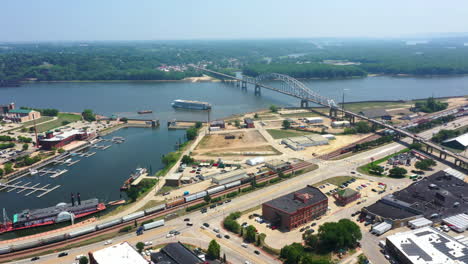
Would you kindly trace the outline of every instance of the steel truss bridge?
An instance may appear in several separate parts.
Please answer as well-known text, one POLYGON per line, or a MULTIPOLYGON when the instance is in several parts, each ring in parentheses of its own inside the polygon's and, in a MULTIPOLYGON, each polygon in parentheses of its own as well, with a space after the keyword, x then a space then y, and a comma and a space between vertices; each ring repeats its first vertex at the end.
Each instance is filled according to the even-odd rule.
POLYGON ((419 142, 425 146, 426 152, 431 153, 436 149, 439 153, 439 159, 448 161, 446 157, 451 157, 454 165, 464 170, 468 170, 468 158, 459 155, 445 149, 431 142, 400 128, 395 127, 378 120, 369 118, 364 116, 344 109, 336 103, 333 99, 325 97, 315 92, 301 82, 294 78, 287 75, 275 73, 262 74, 256 77, 243 76, 240 78, 229 75, 193 65, 189 65, 198 70, 206 72, 222 80, 228 80, 232 81, 246 91, 248 83, 254 86, 255 95, 260 95, 263 88, 291 96, 295 97, 301 100, 301 107, 308 107, 308 103, 311 102, 330 109, 330 117, 337 117, 337 113, 340 112, 353 123, 356 118, 367 121, 375 125, 381 126, 387 129, 394 131, 397 137, 408 137, 413 139, 413 142, 419 142), (264 83, 269 80, 276 80, 281 82, 281 87, 273 87, 264 83))

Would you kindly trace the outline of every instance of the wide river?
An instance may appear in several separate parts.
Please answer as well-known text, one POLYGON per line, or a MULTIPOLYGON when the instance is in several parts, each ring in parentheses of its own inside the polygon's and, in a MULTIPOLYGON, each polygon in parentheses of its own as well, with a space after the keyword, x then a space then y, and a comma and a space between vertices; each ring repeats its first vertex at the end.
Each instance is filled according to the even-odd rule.
MULTIPOLYGON (((186 99, 206 101, 213 105, 211 119, 220 118, 235 114, 266 108, 272 104, 287 106, 299 106, 298 99, 263 89, 261 96, 254 96, 253 87, 249 87, 247 92, 243 92, 237 87, 217 82, 190 83, 186 82, 119 82, 113 83, 81 82, 79 83, 34 83, 12 88, 0 88, 0 103, 15 102, 17 106, 26 106, 38 108, 54 108, 68 112, 80 112, 84 109, 92 109, 97 113, 105 115, 116 114, 122 116, 137 117, 136 111, 149 109, 155 112, 151 115, 145 115, 140 117, 160 119, 162 125, 157 129, 141 128, 129 128, 118 131, 109 136, 124 136, 127 140, 122 144, 113 146, 106 150, 95 150, 97 154, 88 158, 81 158, 80 162, 70 167, 66 167, 69 171, 55 179, 37 176, 21 179, 25 182, 54 184, 62 186, 39 199, 35 195, 25 196, 25 192, 18 194, 14 192, 0 192, 0 209, 5 208, 9 216, 24 209, 51 206, 64 201, 69 202, 70 192, 80 192, 82 199, 96 197, 103 201, 110 201, 120 198, 119 186, 137 166, 152 167, 153 172, 162 167, 160 159, 162 155, 174 149, 174 144, 184 136, 184 131, 167 131, 166 122, 173 119, 184 120, 207 120, 206 112, 176 110, 171 107, 171 102, 176 99, 186 99)), ((408 78, 383 77, 339 80, 317 80, 303 81, 306 85, 320 94, 341 100, 341 95, 345 89, 347 101, 415 99, 429 97, 456 96, 468 94, 468 77, 408 78)))

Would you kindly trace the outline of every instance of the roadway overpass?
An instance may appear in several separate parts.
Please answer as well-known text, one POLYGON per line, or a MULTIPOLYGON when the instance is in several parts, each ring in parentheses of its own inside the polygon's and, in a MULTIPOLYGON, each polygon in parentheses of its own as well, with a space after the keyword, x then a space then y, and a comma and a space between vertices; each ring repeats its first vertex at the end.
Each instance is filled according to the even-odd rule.
POLYGON ((415 142, 419 142, 425 146, 427 152, 432 153, 436 150, 439 154, 439 159, 450 161, 456 166, 464 170, 468 170, 468 158, 453 152, 447 150, 440 146, 435 144, 430 141, 402 129, 375 119, 369 118, 359 114, 346 110, 341 107, 332 99, 321 95, 315 92, 301 82, 294 78, 283 74, 273 73, 259 75, 255 78, 247 76, 243 76, 240 78, 201 67, 189 65, 198 70, 207 72, 223 80, 232 80, 237 82, 237 86, 241 86, 243 89, 247 89, 247 83, 255 86, 255 95, 260 95, 262 88, 295 97, 301 100, 301 107, 308 107, 309 102, 317 104, 326 107, 330 109, 330 117, 336 118, 339 111, 353 122, 356 118, 370 122, 374 125, 386 128, 395 132, 397 137, 409 137, 415 142), (281 81, 281 86, 277 88, 261 83, 266 80, 277 80, 281 81), (448 156, 452 160, 448 160, 448 156))

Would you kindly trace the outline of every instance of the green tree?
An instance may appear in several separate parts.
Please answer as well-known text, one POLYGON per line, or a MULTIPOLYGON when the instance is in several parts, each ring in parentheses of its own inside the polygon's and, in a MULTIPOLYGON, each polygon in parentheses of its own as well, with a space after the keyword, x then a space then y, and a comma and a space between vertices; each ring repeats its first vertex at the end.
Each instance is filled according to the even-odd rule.
POLYGON ((136 245, 137 250, 141 253, 143 250, 145 246, 146 245, 142 242, 138 242, 136 245))
POLYGON ((204 201, 208 203, 211 201, 211 197, 208 193, 205 197, 204 195, 204 201))
POLYGON ((65 126, 71 123, 69 122, 71 121, 65 120, 63 122, 62 120, 62 124, 61 122, 62 126, 65 126))
POLYGON ((22 150, 24 151, 28 149, 29 147, 30 146, 26 143, 22 145, 22 150))
POLYGON ((291 127, 291 123, 287 120, 283 120, 282 125, 283 128, 285 129, 289 129, 291 127))
POLYGON ((178 157, 177 153, 173 152, 170 152, 163 156, 162 157, 162 161, 165 166, 168 166, 178 161, 178 157))
POLYGON ((239 129, 240 125, 240 121, 239 120, 235 120, 234 122, 236 127, 238 127, 239 129))
POLYGON ((246 231, 245 238, 247 242, 252 243, 256 241, 256 230, 254 226, 252 225, 250 225, 246 227, 246 231))
POLYGON ((119 120, 125 123, 128 123, 128 118, 126 117, 124 117, 119 120))
POLYGON ((369 166, 369 172, 372 174, 378 175, 382 175, 383 171, 384 173, 384 168, 376 164, 372 163, 369 166))
POLYGON ((422 149, 423 145, 422 144, 418 142, 415 142, 409 145, 410 149, 413 149, 418 150, 422 149))
POLYGON ((13 166, 14 165, 10 162, 8 162, 4 164, 4 173, 7 174, 12 173, 14 171, 13 166))
POLYGON ((255 113, 254 116, 255 119, 258 119, 259 117, 258 113, 255 113))
POLYGON ((59 154, 60 152, 60 154, 65 152, 66 151, 62 148, 60 148, 56 151, 58 151, 59 154))
POLYGON ((202 122, 198 121, 195 123, 195 128, 197 128, 198 129, 202 127, 202 122))
POLYGON ((198 132, 197 128, 193 127, 192 127, 188 129, 187 128, 186 134, 187 140, 194 140, 196 137, 198 133, 198 132))
POLYGON ((357 133, 369 133, 373 130, 372 129, 369 125, 368 122, 364 121, 360 121, 355 124, 355 128, 357 133))
POLYGON ((195 160, 191 157, 187 155, 184 155, 181 160, 182 163, 189 165, 193 163, 194 161, 195 160))
POLYGON ((3 176, 4 172, 2 168, 0 168, 0 177, 3 176))
POLYGON ((214 239, 210 241, 207 252, 207 256, 208 258, 213 260, 218 259, 220 258, 220 254, 221 248, 219 244, 214 239))
POLYGON ((139 191, 138 187, 134 186, 130 186, 126 191, 125 189, 125 192, 128 198, 132 201, 136 201, 139 195, 139 191))
POLYGON ((96 120, 96 117, 94 113, 91 109, 85 109, 82 113, 83 119, 90 122, 96 120))
POLYGON ((430 168, 436 165, 436 162, 434 160, 430 159, 426 159, 418 161, 415 164, 415 168, 416 168, 420 170, 430 170, 430 168))
POLYGON ((407 172, 407 170, 403 168, 399 167, 395 167, 389 170, 389 176, 395 178, 403 178, 407 172))
POLYGON ((367 257, 363 254, 362 254, 358 256, 358 264, 365 264, 369 263, 367 257))
POLYGON ((282 248, 280 252, 280 257, 285 260, 283 264, 299 264, 302 257, 304 253, 304 247, 299 243, 292 243, 291 245, 287 245, 282 248))
POLYGON ((86 256, 82 256, 79 260, 79 264, 88 264, 89 262, 88 258, 86 256))
POLYGON ((271 105, 269 108, 271 112, 276 113, 278 112, 278 107, 275 105, 271 105))
POLYGON ((362 235, 359 227, 355 223, 348 219, 342 219, 337 222, 331 222, 325 223, 320 226, 318 233, 318 238, 320 247, 328 252, 337 250, 341 249, 354 248, 358 241, 362 239, 362 235))
MULTIPOLYGON (((305 232, 303 235, 303 239, 306 245, 313 249, 316 249, 319 245, 319 240, 318 235, 315 235, 310 232, 305 232)), ((307 231, 309 231, 308 229, 307 231)))

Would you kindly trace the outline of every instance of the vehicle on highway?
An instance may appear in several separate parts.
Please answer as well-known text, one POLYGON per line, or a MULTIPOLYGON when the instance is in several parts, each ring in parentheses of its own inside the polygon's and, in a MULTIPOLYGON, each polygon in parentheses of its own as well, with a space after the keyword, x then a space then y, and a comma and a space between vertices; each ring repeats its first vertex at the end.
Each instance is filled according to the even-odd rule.
POLYGON ((212 209, 216 207, 217 205, 216 204, 212 204, 211 206, 210 204, 210 209, 212 209))
POLYGON ((207 223, 203 223, 203 226, 207 227, 211 226, 207 223))
POLYGON ((224 202, 226 203, 230 203, 232 201, 229 199, 224 202))
POLYGON ((213 231, 217 233, 219 233, 219 231, 220 233, 219 228, 214 228, 213 231))
POLYGON ((227 239, 230 239, 230 236, 228 235, 223 236, 227 239))
POLYGON ((186 225, 189 226, 193 226, 193 223, 189 222, 187 222, 186 225))
POLYGON ((216 236, 219 238, 222 238, 222 236, 219 232, 216 236))
POLYGON ((31 258, 31 261, 35 261, 40 259, 40 257, 38 256, 34 256, 36 257, 31 258))
POLYGON ((144 242, 145 247, 146 246, 149 246, 153 244, 153 242, 151 241, 148 241, 144 242))
POLYGON ((260 255, 260 252, 258 250, 254 250, 254 253, 258 255, 260 255))
POLYGON ((185 218, 184 221, 189 222, 190 220, 190 218, 185 218))
POLYGON ((316 225, 316 223, 312 223, 310 226, 312 227, 316 225))
POLYGON ((109 240, 105 241, 104 245, 108 245, 112 243, 112 240, 109 240))
POLYGON ((199 211, 201 211, 201 213, 206 213, 207 212, 207 208, 203 208, 199 211))
POLYGON ((241 246, 245 248, 249 247, 248 246, 246 243, 242 243, 241 246))
POLYGON ((63 252, 59 254, 58 255, 59 258, 62 257, 68 256, 68 253, 67 252, 63 252))

